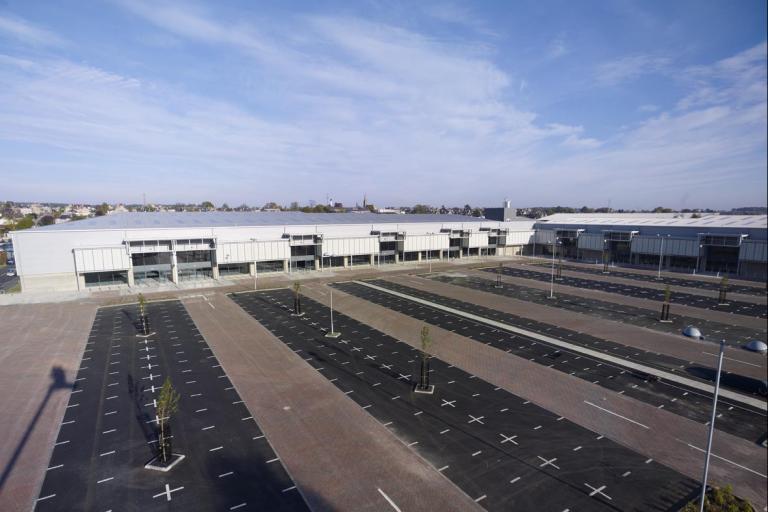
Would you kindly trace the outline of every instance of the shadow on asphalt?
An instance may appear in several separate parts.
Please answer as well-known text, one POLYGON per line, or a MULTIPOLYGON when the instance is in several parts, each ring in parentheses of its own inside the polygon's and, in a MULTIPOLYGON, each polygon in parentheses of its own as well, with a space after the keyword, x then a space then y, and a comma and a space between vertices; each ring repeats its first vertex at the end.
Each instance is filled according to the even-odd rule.
POLYGON ((4 469, 0 481, 0 491, 2 491, 5 484, 19 458, 35 427, 51 396, 58 390, 71 390, 73 383, 67 382, 64 370, 59 366, 52 367, 50 376, 52 381, 49 386, 46 394, 39 406, 32 420, 27 427, 26 431, 19 442, 9 462, 4 469))

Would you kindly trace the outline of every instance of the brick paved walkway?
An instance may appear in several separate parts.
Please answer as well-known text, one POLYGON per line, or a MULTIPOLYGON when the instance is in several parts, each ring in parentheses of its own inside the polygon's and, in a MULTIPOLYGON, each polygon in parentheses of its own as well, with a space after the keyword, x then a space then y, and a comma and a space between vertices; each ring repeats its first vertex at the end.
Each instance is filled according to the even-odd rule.
MULTIPOLYGON (((416 276, 393 276, 386 279, 390 281, 454 299, 472 303, 489 308, 591 335, 609 341, 650 351, 677 357, 685 361, 692 361, 711 367, 716 366, 716 357, 717 347, 710 343, 706 344, 680 336, 672 335, 621 322, 599 319, 579 313, 500 296, 494 294, 441 282, 416 276)), ((730 359, 724 361, 724 370, 755 378, 766 378, 766 359, 763 355, 748 352, 739 348, 727 347, 727 355, 730 359)))
MULTIPOLYGON (((676 304, 672 297, 672 309, 675 314, 682 315, 693 318, 699 318, 748 327, 754 329, 766 329, 766 323, 764 319, 756 318, 676 304)), ((555 282, 555 294, 559 288, 571 295, 614 302, 652 310, 659 310, 661 306, 659 302, 651 300, 631 297, 602 291, 566 286, 555 282)), ((507 282, 538 289, 550 291, 550 284, 546 282, 502 275, 502 282, 507 282)), ((455 270, 459 272, 486 279, 496 276, 487 272, 472 270, 464 272, 459 269, 455 270)))
POLYGON ((186 298, 185 305, 239 393, 313 510, 393 510, 377 489, 381 489, 403 510, 469 511, 481 509, 452 483, 399 441, 386 429, 226 296, 215 294, 206 298, 186 298))
MULTIPOLYGON (((596 385, 476 342, 449 331, 431 325, 430 330, 433 340, 432 353, 444 360, 591 430, 598 432, 615 441, 693 478, 700 478, 703 465, 703 453, 688 446, 705 447, 707 430, 704 425, 608 391, 596 385)), ((742 468, 715 458, 710 467, 711 482, 733 485, 737 493, 751 500, 762 509, 767 503, 765 470, 767 461, 765 448, 717 430, 714 442, 714 453, 748 468, 742 468)), ((419 335, 423 322, 338 291, 334 291, 334 307, 339 311, 414 346, 420 346, 419 335)), ((328 303, 327 287, 314 284, 303 288, 306 295, 322 303, 328 303)))
POLYGON ((0 346, 0 387, 4 391, 0 396, 0 431, 2 438, 0 445, 0 510, 10 512, 31 510, 39 492, 70 394, 70 387, 78 368, 96 310, 96 304, 76 303, 0 306, 0 324, 2 331, 2 342, 0 346))

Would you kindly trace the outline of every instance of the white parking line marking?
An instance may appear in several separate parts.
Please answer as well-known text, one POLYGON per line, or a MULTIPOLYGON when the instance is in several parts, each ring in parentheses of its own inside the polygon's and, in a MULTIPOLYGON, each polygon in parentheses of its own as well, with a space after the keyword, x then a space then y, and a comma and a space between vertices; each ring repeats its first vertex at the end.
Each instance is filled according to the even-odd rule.
POLYGON ((599 406, 590 402, 585 400, 584 403, 591 406, 601 410, 605 412, 618 417, 632 423, 640 426, 646 429, 650 429, 648 426, 626 417, 599 406))
POLYGON ((402 512, 401 510, 395 503, 381 488, 377 488, 378 492, 383 496, 393 509, 397 512, 402 512))

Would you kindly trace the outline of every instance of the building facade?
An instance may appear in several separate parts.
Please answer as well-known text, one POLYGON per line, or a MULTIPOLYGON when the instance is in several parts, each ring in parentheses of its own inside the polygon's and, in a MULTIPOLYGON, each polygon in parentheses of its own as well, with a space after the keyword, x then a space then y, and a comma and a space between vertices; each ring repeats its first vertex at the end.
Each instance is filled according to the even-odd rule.
POLYGON ((765 281, 768 252, 767 236, 768 216, 706 215, 699 218, 677 214, 555 214, 538 220, 534 226, 535 234, 531 251, 536 254, 552 254, 552 247, 565 258, 596 262, 603 261, 625 265, 662 267, 662 269, 701 273, 718 273, 765 281))
POLYGON ((433 260, 522 255, 557 255, 567 259, 658 268, 700 273, 721 273, 744 278, 766 280, 768 216, 726 216, 712 215, 696 218, 667 214, 557 214, 537 220, 494 221, 456 215, 379 215, 370 213, 308 214, 297 212, 210 212, 166 213, 123 213, 11 233, 22 291, 68 291, 227 279, 273 272, 289 273, 361 266, 376 266, 433 260))
POLYGON ((109 287, 122 287, 251 276, 261 273, 317 271, 333 268, 386 265, 407 262, 520 254, 530 244, 534 234, 533 221, 499 222, 454 215, 424 215, 390 216, 367 213, 333 214, 307 214, 299 212, 197 212, 193 213, 125 213, 21 231, 12 233, 17 269, 23 291, 69 291, 109 287))

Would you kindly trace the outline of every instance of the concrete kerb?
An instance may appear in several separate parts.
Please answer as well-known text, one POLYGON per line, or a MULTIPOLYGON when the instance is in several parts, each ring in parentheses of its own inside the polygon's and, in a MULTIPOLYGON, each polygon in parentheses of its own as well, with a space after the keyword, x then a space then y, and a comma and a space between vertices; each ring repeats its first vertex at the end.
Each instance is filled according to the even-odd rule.
MULTIPOLYGON (((652 375, 708 393, 714 393, 714 387, 710 385, 688 379, 650 367, 611 356, 590 349, 565 342, 546 336, 483 317, 445 306, 362 281, 356 281, 356 283, 370 288, 421 304, 494 327, 533 338, 574 352, 578 352, 588 356, 608 362, 621 367, 631 369, 652 375)), ((756 408, 762 411, 768 411, 768 404, 759 400, 728 390, 721 389, 720 394, 724 397, 756 408)))
MULTIPOLYGON (((699 439, 703 443, 706 436, 706 426, 694 421, 617 394, 607 393, 596 385, 522 359, 483 345, 475 347, 475 342, 463 337, 460 333, 445 331, 440 336, 453 341, 436 347, 435 357, 465 369, 491 383, 564 417, 592 431, 604 434, 614 441, 693 478, 700 478, 700 461, 696 447, 683 443, 687 450, 678 450, 679 439, 699 439), (614 411, 630 418, 647 414, 643 422, 653 427, 653 432, 620 418, 614 422, 601 415, 583 413, 575 404, 585 407, 582 402, 585 397, 596 403, 605 403, 614 411), (560 398, 564 393, 572 399, 564 402, 560 398), (509 368, 514 368, 514 378, 510 377, 509 368), (550 376, 543 376, 550 371, 555 372, 550 376), (539 382, 531 388, 533 380, 539 382)), ((762 508, 766 501, 764 490, 765 478, 747 467, 745 480, 733 481, 733 471, 741 471, 745 466, 733 465, 732 460, 749 459, 749 467, 764 468, 765 452, 750 443, 716 430, 717 443, 721 454, 731 459, 717 462, 713 480, 719 484, 734 483, 738 491, 762 508)), ((421 321, 389 309, 385 306, 359 300, 355 295, 345 296, 340 290, 339 312, 408 343, 416 349, 420 343, 414 334, 421 321), (401 322, 408 326, 406 334, 400 326, 401 322)), ((325 302, 317 288, 307 290, 312 299, 325 302)))

